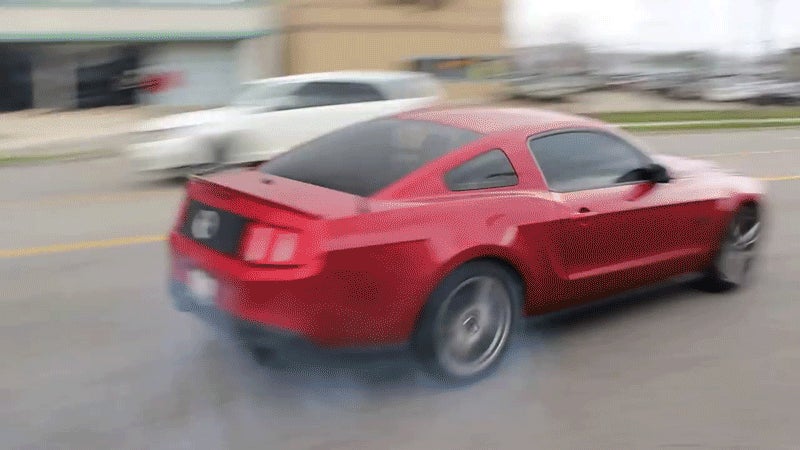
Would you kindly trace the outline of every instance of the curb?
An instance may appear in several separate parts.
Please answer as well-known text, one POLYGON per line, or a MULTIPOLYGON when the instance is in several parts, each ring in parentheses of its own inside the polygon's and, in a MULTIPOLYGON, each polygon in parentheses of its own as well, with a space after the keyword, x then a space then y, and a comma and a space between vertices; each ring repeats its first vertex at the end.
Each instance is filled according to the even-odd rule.
POLYGON ((780 124, 793 125, 800 124, 800 118, 766 118, 762 119, 743 119, 701 120, 673 121, 641 122, 611 123, 616 126, 626 128, 631 127, 654 128, 667 127, 703 125, 752 125, 756 126, 766 124, 780 124))
POLYGON ((17 159, 20 163, 46 161, 53 161, 66 159, 74 160, 113 156, 119 153, 129 133, 122 132, 88 138, 76 138, 4 147, 0 144, 0 164, 14 164, 17 159))
MULTIPOLYGON (((0 166, 31 164, 37 164, 67 160, 72 161, 111 157, 119 154, 130 137, 130 131, 119 131, 92 137, 71 138, 6 146, 0 141, 0 166)), ((610 125, 621 128, 630 128, 636 131, 648 132, 669 131, 673 127, 710 125, 710 128, 687 128, 681 131, 694 132, 732 129, 758 129, 770 124, 790 127, 800 125, 800 118, 763 118, 758 119, 689 120, 685 121, 637 122, 609 122, 610 125), (743 127, 729 128, 725 125, 746 125, 743 127), (752 128, 745 126, 752 124, 752 128)), ((448 103, 453 106, 468 106, 482 104, 478 99, 462 99, 448 103)))

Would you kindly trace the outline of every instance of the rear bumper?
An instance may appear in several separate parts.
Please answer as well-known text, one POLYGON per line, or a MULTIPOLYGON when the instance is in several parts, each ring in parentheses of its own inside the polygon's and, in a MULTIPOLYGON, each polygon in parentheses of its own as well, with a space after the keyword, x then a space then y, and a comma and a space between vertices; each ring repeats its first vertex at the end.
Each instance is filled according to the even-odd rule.
POLYGON ((162 171, 215 163, 213 150, 208 142, 197 136, 185 136, 143 143, 130 144, 127 149, 127 157, 133 169, 141 172, 162 171))
POLYGON ((395 285, 383 285, 365 272, 337 270, 329 266, 330 271, 314 274, 301 269, 278 270, 249 268, 213 252, 202 251, 207 256, 191 260, 203 263, 188 262, 182 255, 173 255, 170 288, 175 306, 178 310, 191 312, 220 326, 227 328, 233 327, 237 334, 251 336, 249 340, 271 347, 274 340, 280 344, 304 342, 315 348, 339 351, 355 350, 359 352, 366 350, 404 347, 410 337, 420 306, 406 297, 402 300, 390 297, 401 292, 395 285), (199 268, 217 281, 217 291, 212 307, 202 306, 194 300, 188 286, 187 267, 199 268))
POLYGON ((246 344, 262 348, 285 351, 287 350, 304 351, 314 350, 316 346, 299 334, 291 331, 265 325, 238 318, 233 315, 215 307, 204 306, 197 303, 183 283, 173 280, 170 284, 170 292, 172 296, 175 308, 183 312, 188 312, 193 314, 211 325, 246 344))
POLYGON ((342 356, 367 355, 374 356, 399 354, 408 350, 407 343, 332 347, 319 345, 299 332, 240 318, 219 308, 199 305, 193 298, 187 287, 181 282, 172 280, 169 286, 175 308, 182 312, 188 312, 241 343, 250 347, 269 350, 295 358, 321 358, 342 356))
POLYGON ((328 252, 324 259, 299 267, 255 267, 207 248, 177 233, 171 233, 170 238, 172 292, 179 310, 192 310, 193 304, 188 287, 193 271, 202 271, 213 283, 215 291, 213 306, 228 315, 282 335, 290 334, 323 349, 357 350, 405 347, 413 333, 419 314, 426 298, 427 285, 424 281, 433 267, 426 256, 428 251, 424 241, 405 245, 400 256, 401 261, 415 261, 419 270, 391 270, 399 265, 393 261, 398 252, 387 255, 377 253, 375 248, 368 247, 328 252), (379 256, 385 264, 374 263, 379 256))

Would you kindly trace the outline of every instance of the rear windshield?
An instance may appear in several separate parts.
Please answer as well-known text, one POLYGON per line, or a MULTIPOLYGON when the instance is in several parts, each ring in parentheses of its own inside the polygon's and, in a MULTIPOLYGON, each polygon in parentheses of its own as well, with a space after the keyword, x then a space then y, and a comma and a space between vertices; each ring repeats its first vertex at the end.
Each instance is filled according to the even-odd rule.
POLYGON ((408 175, 415 170, 440 157, 482 136, 472 131, 424 121, 414 121, 391 118, 384 118, 352 125, 333 132, 301 145, 261 166, 262 172, 364 197, 370 196, 408 175))

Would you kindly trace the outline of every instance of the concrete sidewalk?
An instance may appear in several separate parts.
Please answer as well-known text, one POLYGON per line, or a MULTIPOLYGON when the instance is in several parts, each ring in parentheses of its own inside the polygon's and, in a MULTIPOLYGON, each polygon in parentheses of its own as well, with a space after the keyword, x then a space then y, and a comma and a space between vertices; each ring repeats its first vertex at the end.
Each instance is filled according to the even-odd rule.
POLYGON ((58 156, 63 154, 93 152, 98 153, 118 151, 138 123, 144 120, 178 112, 174 109, 147 107, 112 107, 71 111, 33 110, 0 114, 0 157, 13 158, 58 156))
MULTIPOLYGON (((88 153, 94 156, 115 153, 124 146, 136 124, 144 120, 193 109, 149 106, 113 107, 71 111, 35 110, 0 114, 0 159, 45 158, 88 153)), ((646 93, 613 91, 602 91, 576 95, 570 101, 559 103, 535 103, 527 101, 484 98, 480 99, 462 99, 446 101, 447 104, 464 105, 490 104, 500 106, 537 107, 578 114, 615 111, 739 109, 745 105, 670 100, 646 93)), ((649 126, 653 124, 631 124, 638 126, 649 126)))
POLYGON ((646 122, 615 123, 616 126, 624 128, 631 128, 635 127, 644 128, 659 128, 664 127, 666 128, 680 126, 707 125, 752 125, 775 124, 784 124, 788 126, 800 124, 800 117, 798 118, 777 118, 755 119, 735 119, 713 120, 698 120, 676 121, 646 122))

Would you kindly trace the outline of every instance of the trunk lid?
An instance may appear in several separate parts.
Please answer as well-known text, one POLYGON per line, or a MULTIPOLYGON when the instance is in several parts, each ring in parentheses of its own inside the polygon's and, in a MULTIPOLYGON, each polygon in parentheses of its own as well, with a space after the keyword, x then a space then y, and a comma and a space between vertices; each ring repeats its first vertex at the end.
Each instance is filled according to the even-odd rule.
POLYGON ((287 179, 261 173, 256 170, 242 170, 226 172, 207 177, 193 177, 187 185, 187 201, 175 231, 187 238, 220 253, 261 265, 292 265, 297 266, 307 264, 319 256, 322 249, 321 243, 324 238, 326 221, 358 214, 366 208, 367 200, 361 197, 287 179))
POLYGON ((348 216, 357 213, 367 200, 362 197, 288 179, 261 173, 257 170, 242 170, 226 172, 208 177, 195 177, 193 182, 194 190, 189 194, 210 195, 227 200, 246 197, 259 203, 314 219, 333 219, 348 216))

